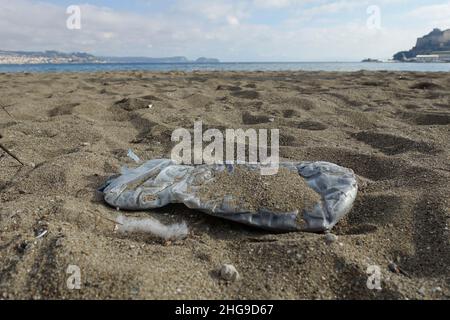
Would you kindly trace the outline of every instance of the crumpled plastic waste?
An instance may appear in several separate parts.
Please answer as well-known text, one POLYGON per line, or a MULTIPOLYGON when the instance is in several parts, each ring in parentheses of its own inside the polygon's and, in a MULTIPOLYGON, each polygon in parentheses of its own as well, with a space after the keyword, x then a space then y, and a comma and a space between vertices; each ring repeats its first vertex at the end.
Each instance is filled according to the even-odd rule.
POLYGON ((163 207, 172 203, 182 203, 188 207, 214 216, 276 232, 304 231, 313 232, 320 232, 331 230, 339 220, 345 216, 351 209, 357 194, 358 187, 356 177, 352 170, 327 162, 283 162, 278 165, 296 172, 307 181, 308 185, 320 195, 322 200, 311 209, 303 209, 303 212, 275 212, 264 209, 260 209, 255 212, 250 212, 233 204, 225 197, 219 201, 202 201, 197 192, 204 183, 213 183, 214 171, 228 170, 231 174, 236 166, 242 166, 249 170, 260 170, 260 165, 242 164, 232 165, 228 164, 200 165, 193 166, 177 164, 169 159, 156 159, 148 161, 136 168, 132 169, 124 167, 120 176, 109 179, 101 189, 105 200, 110 206, 124 210, 145 210, 163 207), (299 213, 303 215, 304 224, 300 225, 298 217, 299 213))
POLYGON ((140 163, 142 162, 140 158, 130 149, 129 148, 127 155, 128 157, 134 161, 139 164, 140 163))

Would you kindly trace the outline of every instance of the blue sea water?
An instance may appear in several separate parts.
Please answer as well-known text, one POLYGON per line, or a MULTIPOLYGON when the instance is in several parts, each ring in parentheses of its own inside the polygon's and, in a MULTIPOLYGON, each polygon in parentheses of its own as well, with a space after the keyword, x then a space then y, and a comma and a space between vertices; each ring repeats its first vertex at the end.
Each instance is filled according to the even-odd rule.
POLYGON ((350 62, 285 62, 281 63, 277 62, 235 62, 233 63, 195 64, 196 63, 116 63, 94 64, 45 64, 23 65, 0 65, 0 73, 31 72, 86 72, 109 71, 129 71, 133 70, 148 71, 193 71, 197 70, 204 71, 312 71, 338 71, 349 72, 362 70, 381 71, 406 71, 429 72, 450 72, 450 63, 372 63, 350 62))

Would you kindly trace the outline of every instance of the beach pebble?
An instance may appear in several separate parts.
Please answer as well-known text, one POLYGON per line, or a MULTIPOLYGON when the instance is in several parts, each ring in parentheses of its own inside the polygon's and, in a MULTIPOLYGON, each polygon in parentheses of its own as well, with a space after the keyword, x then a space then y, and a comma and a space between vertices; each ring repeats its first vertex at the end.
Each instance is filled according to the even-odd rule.
POLYGON ((419 294, 421 295, 425 295, 426 289, 423 287, 421 287, 418 291, 419 294))
POLYGON ((436 293, 440 292, 438 293, 442 292, 442 288, 438 286, 439 287, 436 287, 432 288, 432 292, 435 293, 436 293))
POLYGON ((330 244, 335 242, 339 239, 338 238, 335 234, 331 233, 327 233, 325 236, 325 240, 327 244, 330 244))
POLYGON ((17 247, 17 251, 20 253, 24 253, 28 251, 32 248, 32 244, 27 241, 22 241, 17 247))
POLYGON ((220 275, 224 280, 229 281, 235 281, 239 280, 240 276, 238 272, 234 266, 229 264, 223 264, 220 270, 220 275))
POLYGON ((56 241, 55 243, 55 247, 62 247, 64 244, 64 239, 63 237, 59 237, 56 241))
POLYGON ((392 263, 389 263, 388 267, 391 272, 396 273, 398 273, 396 274, 400 273, 399 268, 394 262, 390 262, 392 263))

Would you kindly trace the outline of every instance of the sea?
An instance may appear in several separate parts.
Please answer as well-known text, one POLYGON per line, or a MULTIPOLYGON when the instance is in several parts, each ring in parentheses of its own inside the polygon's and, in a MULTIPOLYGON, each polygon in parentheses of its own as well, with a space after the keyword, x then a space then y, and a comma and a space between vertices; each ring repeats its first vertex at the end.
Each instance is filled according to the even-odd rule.
POLYGON ((363 70, 376 71, 405 71, 428 72, 450 72, 450 63, 397 63, 393 62, 389 63, 385 62, 375 63, 351 62, 247 62, 224 62, 222 63, 201 64, 195 63, 119 63, 77 64, 46 64, 14 65, 0 65, 0 73, 15 73, 38 72, 48 73, 51 72, 95 72, 118 71, 188 71, 290 71, 328 71, 351 72, 363 70))

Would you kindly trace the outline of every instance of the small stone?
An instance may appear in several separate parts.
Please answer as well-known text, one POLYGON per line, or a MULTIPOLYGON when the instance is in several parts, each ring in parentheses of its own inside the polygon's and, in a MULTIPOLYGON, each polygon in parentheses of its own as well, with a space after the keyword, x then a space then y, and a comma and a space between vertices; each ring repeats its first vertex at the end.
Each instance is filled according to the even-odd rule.
POLYGON ((42 238, 47 235, 48 231, 47 229, 41 229, 37 230, 35 234, 37 240, 38 239, 42 238))
POLYGON ((139 294, 139 288, 134 287, 132 288, 131 288, 130 292, 132 295, 136 295, 139 294))
POLYGON ((20 253, 24 253, 29 250, 33 246, 27 241, 23 241, 17 245, 17 251, 20 253))
POLYGON ((56 241, 55 243, 55 247, 62 247, 64 243, 64 239, 63 237, 59 237, 56 241))
POLYGON ((89 142, 86 142, 82 143, 82 147, 83 146, 87 147, 91 145, 90 144, 89 142))
POLYGON ((432 292, 435 293, 436 293, 440 292, 438 293, 442 292, 442 288, 438 286, 439 287, 436 287, 432 288, 432 292))
POLYGON ((33 162, 30 162, 29 164, 31 168, 35 168, 36 166, 37 165, 33 162))
POLYGON ((339 239, 338 238, 335 234, 331 233, 327 233, 325 236, 325 239, 326 243, 330 244, 335 242, 339 239))
POLYGON ((425 295, 425 290, 427 290, 423 287, 421 287, 418 291, 419 294, 421 295, 425 295))
POLYGON ((220 275, 224 280, 229 281, 235 281, 239 280, 240 276, 238 272, 234 266, 229 264, 225 264, 221 267, 220 271, 220 275))
POLYGON ((397 274, 400 273, 399 267, 394 262, 390 262, 392 263, 389 263, 388 267, 390 271, 397 274))

